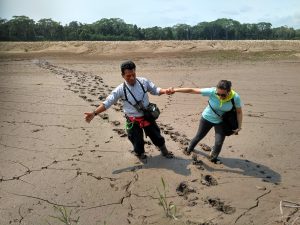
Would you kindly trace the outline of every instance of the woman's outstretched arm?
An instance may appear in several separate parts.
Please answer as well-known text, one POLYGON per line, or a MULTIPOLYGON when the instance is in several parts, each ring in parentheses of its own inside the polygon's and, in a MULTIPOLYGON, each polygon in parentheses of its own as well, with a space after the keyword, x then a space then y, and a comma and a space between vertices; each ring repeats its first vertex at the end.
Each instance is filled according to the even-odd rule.
POLYGON ((199 88, 174 88, 174 90, 173 88, 174 92, 184 93, 197 94, 201 94, 201 89, 199 88))

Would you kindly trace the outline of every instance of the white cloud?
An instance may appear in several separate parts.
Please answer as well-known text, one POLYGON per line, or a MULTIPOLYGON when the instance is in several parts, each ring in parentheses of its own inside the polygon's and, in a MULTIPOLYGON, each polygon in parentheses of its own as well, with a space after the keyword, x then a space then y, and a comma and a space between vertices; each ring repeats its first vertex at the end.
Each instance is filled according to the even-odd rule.
POLYGON ((300 29, 300 12, 297 12, 290 16, 280 17, 275 20, 274 21, 273 27, 285 26, 292 27, 296 29, 300 29))

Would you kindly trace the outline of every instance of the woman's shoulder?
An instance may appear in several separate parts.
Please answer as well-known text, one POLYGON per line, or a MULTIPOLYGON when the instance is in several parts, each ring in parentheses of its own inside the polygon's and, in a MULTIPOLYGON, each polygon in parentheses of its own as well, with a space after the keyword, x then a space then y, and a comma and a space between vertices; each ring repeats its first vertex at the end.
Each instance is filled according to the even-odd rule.
POLYGON ((235 103, 237 107, 242 107, 243 105, 242 101, 241 100, 240 96, 236 91, 233 98, 235 103))
POLYGON ((239 94, 236 92, 235 92, 233 97, 235 101, 236 100, 240 100, 241 99, 239 94))
POLYGON ((215 94, 216 90, 216 88, 215 87, 212 87, 208 88, 201 88, 200 90, 203 95, 207 95, 206 96, 215 94))

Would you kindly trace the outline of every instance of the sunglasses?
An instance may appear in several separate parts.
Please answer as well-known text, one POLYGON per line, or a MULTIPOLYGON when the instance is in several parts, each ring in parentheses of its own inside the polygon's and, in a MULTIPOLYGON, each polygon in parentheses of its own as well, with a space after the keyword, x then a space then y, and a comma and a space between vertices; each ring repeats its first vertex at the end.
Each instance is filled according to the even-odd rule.
POLYGON ((215 94, 221 97, 225 97, 229 94, 223 94, 217 93, 215 94))

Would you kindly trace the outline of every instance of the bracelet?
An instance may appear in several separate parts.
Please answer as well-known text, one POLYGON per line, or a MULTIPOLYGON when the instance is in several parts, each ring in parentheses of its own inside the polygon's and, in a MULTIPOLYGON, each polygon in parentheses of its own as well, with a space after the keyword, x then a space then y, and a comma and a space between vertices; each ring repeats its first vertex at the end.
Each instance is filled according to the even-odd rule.
POLYGON ((96 113, 95 109, 93 112, 94 116, 97 116, 99 114, 97 113, 96 113))

